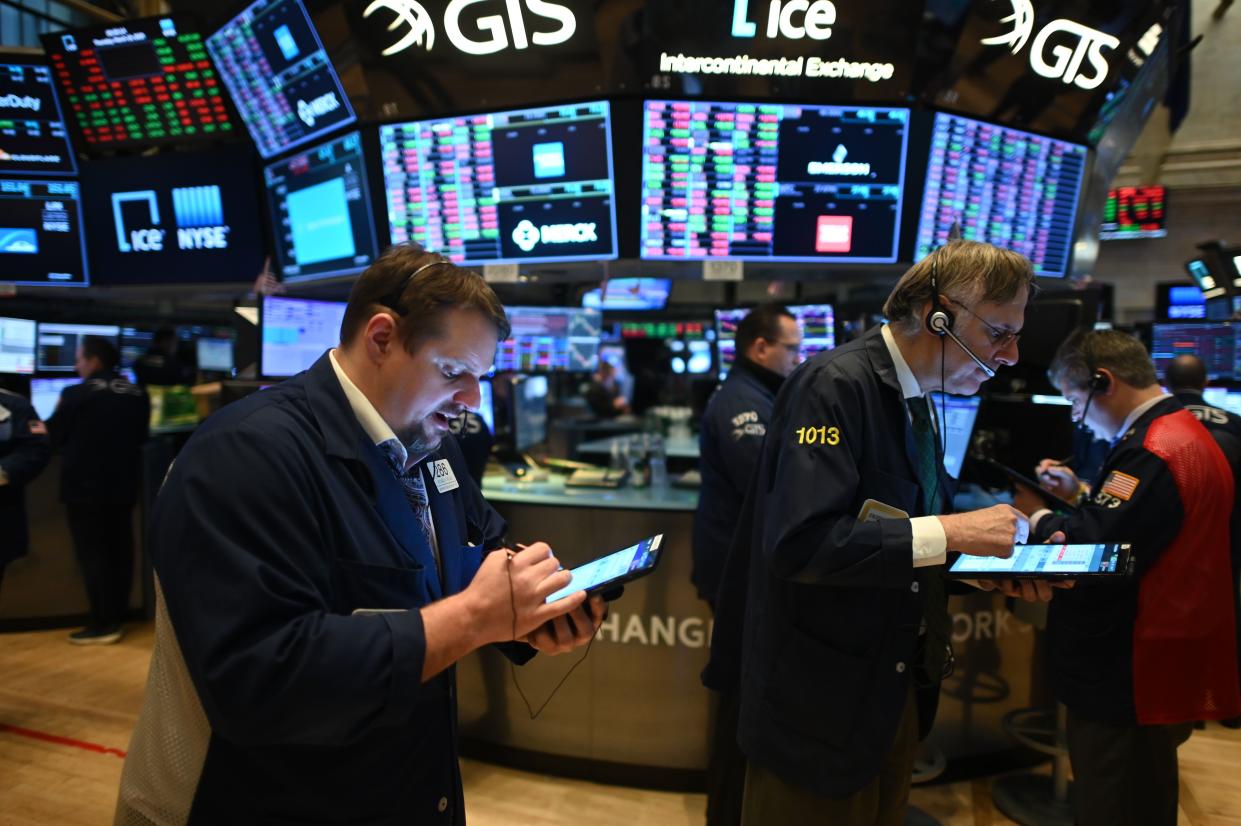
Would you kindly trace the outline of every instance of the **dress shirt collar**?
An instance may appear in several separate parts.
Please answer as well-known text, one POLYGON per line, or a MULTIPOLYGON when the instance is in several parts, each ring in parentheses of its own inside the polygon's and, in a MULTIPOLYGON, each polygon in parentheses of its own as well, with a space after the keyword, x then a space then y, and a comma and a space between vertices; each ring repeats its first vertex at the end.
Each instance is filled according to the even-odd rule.
POLYGON ((355 385, 342 368, 333 350, 328 352, 331 364, 357 420, 372 442, 377 445, 392 441, 402 466, 408 468, 409 458, 407 449, 400 441, 392 429, 361 390, 355 385))
POLYGON ((882 337, 892 359, 904 400, 923 397, 925 394, 915 376, 901 353, 889 324, 884 324, 881 330, 882 337))

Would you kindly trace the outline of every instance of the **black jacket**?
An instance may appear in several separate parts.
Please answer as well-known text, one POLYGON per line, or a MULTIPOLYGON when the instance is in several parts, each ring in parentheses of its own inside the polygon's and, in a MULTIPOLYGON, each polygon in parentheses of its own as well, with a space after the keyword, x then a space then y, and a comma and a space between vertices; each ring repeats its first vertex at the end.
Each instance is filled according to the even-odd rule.
MULTIPOLYGON (((879 330, 810 360, 793 372, 777 397, 757 471, 741 515, 741 530, 752 528, 748 547, 741 536, 732 548, 721 588, 710 664, 703 681, 726 690, 730 681, 741 682, 740 744, 747 755, 787 780, 831 796, 853 793, 875 776, 891 747, 908 693, 925 599, 924 578, 939 572, 913 568, 911 526, 908 520, 857 521, 864 502, 871 498, 915 516, 924 514, 928 493, 918 483, 915 442, 893 363, 879 330), (740 659, 736 655, 736 636, 742 637, 740 659)), ((924 732, 932 725, 935 688, 919 722, 924 732)), ((951 501, 950 479, 941 472, 946 501, 951 501)))
POLYGON ((62 451, 60 501, 67 503, 132 505, 139 499, 141 468, 141 449, 149 434, 150 402, 143 390, 116 374, 100 372, 64 390, 54 413, 47 423, 53 445, 62 451))
POLYGON ((777 392, 782 381, 779 375, 743 359, 738 359, 724 382, 711 398, 704 412, 699 436, 701 485, 693 529, 693 558, 692 579, 699 597, 715 604, 729 547, 733 540, 749 480, 755 472, 777 392))
POLYGON ((28 529, 24 493, 25 486, 35 479, 46 466, 50 457, 50 447, 46 429, 28 400, 16 394, 0 389, 0 467, 8 478, 8 483, 0 486, 0 557, 0 570, 8 562, 26 554, 28 546, 28 529))

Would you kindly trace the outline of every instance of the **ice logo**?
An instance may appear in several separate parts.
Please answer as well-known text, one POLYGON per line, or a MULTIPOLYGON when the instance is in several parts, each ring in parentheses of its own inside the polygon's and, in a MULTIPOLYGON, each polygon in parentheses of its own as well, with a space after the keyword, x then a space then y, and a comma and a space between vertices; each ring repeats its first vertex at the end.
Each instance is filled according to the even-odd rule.
POLYGON ((524 252, 530 252, 538 243, 540 239, 540 233, 537 227, 528 219, 524 219, 515 227, 512 234, 512 238, 515 244, 524 252))
POLYGON ((1034 13, 1032 3, 1028 0, 1009 0, 1012 10, 1012 14, 1001 19, 1000 23, 1012 23, 1013 27, 1010 31, 998 36, 982 39, 981 43, 985 45, 1012 45, 1011 52, 1016 55, 1025 45, 1033 31, 1034 13))
POLYGON ((374 0, 364 9, 362 17, 366 19, 379 9, 384 8, 393 12, 396 16, 386 28, 391 31, 404 24, 410 28, 398 41, 382 51, 384 57, 404 50, 414 45, 422 45, 429 51, 433 48, 435 33, 434 26, 431 16, 422 5, 415 0, 374 0))

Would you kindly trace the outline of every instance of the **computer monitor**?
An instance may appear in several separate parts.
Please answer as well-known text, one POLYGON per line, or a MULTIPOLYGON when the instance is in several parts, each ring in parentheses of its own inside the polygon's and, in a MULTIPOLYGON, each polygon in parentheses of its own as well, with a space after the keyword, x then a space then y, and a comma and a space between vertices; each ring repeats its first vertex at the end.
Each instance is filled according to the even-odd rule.
POLYGON ((1099 240, 1118 240, 1152 238, 1161 238, 1167 236, 1166 213, 1167 194, 1165 186, 1160 185, 1135 187, 1118 187, 1110 189, 1104 206, 1103 219, 1099 234, 1099 240))
POLYGON ((601 313, 595 310, 547 307, 506 307, 505 311, 511 326, 511 336, 498 344, 495 359, 495 370, 500 371, 533 372, 561 371, 572 372, 588 372, 596 369, 601 328, 601 313))
POLYGON ((51 71, 48 66, 33 61, 0 62, 0 138, 3 142, 3 151, 0 155, 0 175, 41 175, 72 176, 78 171, 57 96, 54 91, 51 71))
POLYGON ((981 400, 979 396, 934 395, 933 398, 940 428, 939 436, 943 447, 943 461, 946 472, 954 479, 958 479, 969 448, 981 400))
POLYGON ((29 375, 34 373, 36 362, 36 322, 30 320, 0 317, 0 373, 29 375))
POLYGON ((378 250, 360 134, 354 131, 265 167, 264 176, 278 271, 286 282, 298 282, 353 273, 366 267, 376 259, 378 250))
POLYGON ((909 109, 795 104, 647 100, 644 106, 640 257, 661 260, 730 260, 892 263, 897 258, 910 114, 909 109))
POLYGON ((623 278, 606 281, 606 292, 601 288, 588 291, 583 295, 582 307, 607 311, 630 311, 663 310, 669 297, 671 285, 670 279, 656 278, 623 278))
POLYGON ((952 227, 957 223, 964 239, 986 242, 1021 253, 1032 262, 1036 276, 1064 277, 1071 266, 1074 223, 1087 156, 1086 146, 941 112, 935 117, 914 256, 916 262, 947 241, 952 227))
POLYGON ((1151 340, 1151 356, 1161 381, 1171 361, 1178 355, 1189 354, 1198 356, 1205 364, 1209 379, 1230 379, 1237 375, 1235 336, 1235 326, 1226 322, 1213 323, 1156 323, 1152 325, 1151 340))
POLYGON ((515 450, 524 451, 547 440, 548 407, 547 403, 548 383, 547 376, 518 376, 513 385, 511 398, 512 434, 515 450))
POLYGON ((99 160, 84 164, 82 172, 83 205, 90 218, 86 223, 87 247, 96 284, 157 284, 231 282, 251 282, 261 265, 262 234, 256 188, 254 154, 248 146, 237 144, 195 152, 179 152, 123 159, 99 160))
POLYGON ((261 333, 261 374, 270 377, 285 377, 294 375, 310 367, 325 351, 338 345, 340 337, 340 329, 347 302, 324 301, 264 296, 260 321, 261 333))
POLYGON ((226 97, 195 20, 187 15, 175 14, 110 22, 86 28, 43 34, 41 39, 63 98, 70 123, 85 150, 108 150, 231 136, 235 130, 226 97))
POLYGON ((37 378, 31 379, 30 388, 30 399, 35 411, 39 418, 44 420, 51 418, 58 404, 61 394, 65 388, 80 383, 81 379, 77 377, 70 378, 37 378))
POLYGON ((395 244, 413 241, 460 264, 601 260, 617 258, 615 196, 611 150, 611 107, 607 101, 600 101, 383 125, 378 128, 391 242, 395 244))
POLYGON ((226 373, 231 375, 234 370, 234 363, 233 340, 226 338, 201 337, 196 339, 197 366, 200 371, 226 373))
POLYGON ((0 282, 37 286, 87 286, 89 281, 82 230, 80 187, 76 181, 45 181, 0 179, 0 282))
POLYGON ((1241 416, 1241 390, 1229 389, 1223 401, 1219 406, 1236 415, 1241 416))
POLYGON ((269 158, 356 121, 355 113, 303 3, 299 0, 257 0, 207 38, 207 46, 238 111, 262 157, 269 158))
POLYGON ((133 364, 153 346, 155 332, 154 328, 123 326, 121 329, 119 346, 121 359, 121 365, 123 369, 132 369, 133 364))
POLYGON ((829 304, 818 304, 814 305, 794 305, 787 307, 796 319, 802 335, 802 342, 799 352, 799 361, 804 361, 821 352, 832 349, 836 346, 834 308, 829 304))
POLYGON ((49 372, 73 372, 75 368, 76 353, 82 342, 88 336, 99 336, 110 339, 115 346, 120 332, 120 327, 112 325, 57 323, 41 323, 37 326, 37 370, 49 372))
POLYGON ((1155 318, 1160 321, 1171 321, 1201 319, 1205 319, 1205 300, 1201 289, 1192 284, 1161 283, 1156 285, 1155 318))
POLYGON ((479 382, 480 396, 481 400, 477 412, 479 416, 486 424, 489 431, 494 435, 495 433, 495 418, 493 394, 493 387, 490 380, 484 379, 479 382))

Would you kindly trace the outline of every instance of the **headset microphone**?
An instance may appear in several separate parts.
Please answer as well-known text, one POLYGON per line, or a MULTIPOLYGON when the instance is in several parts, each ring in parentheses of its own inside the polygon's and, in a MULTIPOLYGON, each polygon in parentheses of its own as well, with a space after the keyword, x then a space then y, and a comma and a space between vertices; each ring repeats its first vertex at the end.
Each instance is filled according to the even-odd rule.
POLYGON ((996 372, 974 353, 952 330, 954 318, 951 312, 946 309, 940 301, 937 272, 939 248, 932 253, 931 270, 931 311, 928 315, 925 322, 928 330, 942 338, 947 336, 972 359, 988 378, 994 378, 996 372))
POLYGON ((1096 370, 1092 376, 1088 383, 1089 391, 1083 409, 1082 417, 1077 421, 1077 427, 1086 431, 1090 430, 1089 426, 1086 421, 1087 417, 1094 395, 1098 392, 1104 391, 1108 389, 1110 385, 1110 380, 1106 373, 1096 370))

